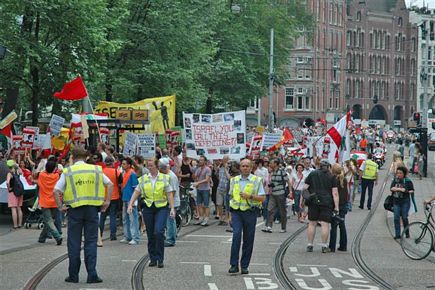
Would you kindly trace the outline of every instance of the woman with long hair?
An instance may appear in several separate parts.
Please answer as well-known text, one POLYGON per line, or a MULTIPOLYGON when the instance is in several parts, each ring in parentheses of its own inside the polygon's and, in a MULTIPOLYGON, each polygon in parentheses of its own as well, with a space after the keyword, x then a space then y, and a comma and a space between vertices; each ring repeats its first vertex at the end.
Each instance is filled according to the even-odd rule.
POLYGON ((329 249, 330 247, 331 252, 335 252, 336 248, 337 231, 337 227, 339 227, 340 233, 340 237, 339 246, 336 250, 343 251, 347 251, 347 233, 345 223, 345 217, 347 213, 347 204, 349 200, 349 196, 347 182, 344 172, 343 168, 338 164, 334 164, 332 167, 332 173, 338 180, 339 204, 339 208, 338 217, 333 218, 331 223, 330 238, 329 249))
POLYGON ((390 167, 390 172, 392 173, 393 177, 395 176, 397 168, 400 167, 406 167, 404 163, 400 152, 398 151, 394 151, 393 154, 393 159, 392 163, 390 167))
POLYGON ((23 195, 17 196, 14 190, 14 183, 17 182, 16 179, 19 178, 19 172, 21 172, 18 166, 15 162, 16 161, 12 159, 7 161, 7 166, 9 170, 7 174, 6 183, 8 191, 8 206, 11 210, 12 217, 13 223, 13 229, 17 229, 22 227, 23 216, 21 208, 23 204, 23 195))

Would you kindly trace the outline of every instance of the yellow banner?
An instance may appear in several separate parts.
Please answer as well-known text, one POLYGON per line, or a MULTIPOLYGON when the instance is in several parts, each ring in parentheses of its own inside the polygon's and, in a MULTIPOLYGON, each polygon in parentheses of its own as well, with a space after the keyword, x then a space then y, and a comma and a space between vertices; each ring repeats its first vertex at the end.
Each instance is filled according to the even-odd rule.
POLYGON ((116 114, 117 110, 148 110, 150 123, 149 125, 145 125, 145 132, 150 133, 164 133, 166 129, 171 128, 175 126, 175 120, 176 98, 174 94, 170 96, 159 97, 144 99, 134 103, 123 104, 119 103, 102 101, 98 103, 95 109, 95 113, 107 113, 110 118, 116 118, 116 114))
POLYGON ((62 128, 60 133, 59 136, 53 136, 51 140, 52 148, 56 149, 57 150, 64 150, 65 147, 68 142, 70 133, 70 129, 68 128, 62 128))

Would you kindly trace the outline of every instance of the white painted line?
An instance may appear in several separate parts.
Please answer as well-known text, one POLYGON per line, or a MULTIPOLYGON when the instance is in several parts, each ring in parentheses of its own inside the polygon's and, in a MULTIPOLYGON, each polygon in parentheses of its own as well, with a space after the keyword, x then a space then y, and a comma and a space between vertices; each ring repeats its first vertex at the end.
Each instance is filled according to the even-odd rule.
POLYGON ((251 290, 255 289, 255 284, 254 286, 253 279, 251 278, 246 278, 245 276, 244 280, 245 284, 247 290, 251 290))
POLYGON ((138 261, 136 260, 121 260, 121 262, 132 262, 136 263, 138 261))
POLYGON ((208 283, 209 289, 210 290, 218 290, 218 288, 215 283, 208 283))
POLYGON ((272 274, 268 273, 250 273, 247 275, 252 276, 269 276, 272 274))
POLYGON ((220 243, 227 244, 232 244, 232 241, 224 241, 220 243))
POLYGON ((318 265, 304 264, 297 264, 297 266, 313 267, 327 267, 327 265, 318 265))
POLYGON ((232 237, 226 241, 231 242, 232 242, 232 237))
POLYGON ((266 222, 262 221, 264 222, 261 222, 257 224, 256 223, 256 227, 258 227, 264 224, 266 222))
POLYGON ((250 263, 250 265, 263 266, 269 266, 269 264, 265 263, 250 263))
POLYGON ((205 264, 210 264, 207 262, 197 262, 191 261, 193 262, 178 262, 181 264, 202 264, 200 265, 205 264))
POLYGON ((270 242, 267 244, 274 245, 280 245, 283 243, 277 242, 270 242))
POLYGON ((204 276, 207 277, 212 277, 211 266, 212 265, 204 265, 204 276))
POLYGON ((298 272, 297 267, 289 267, 290 272, 294 273, 297 272, 298 272))
POLYGON ((189 241, 181 240, 177 240, 177 243, 199 243, 199 241, 189 241))
POLYGON ((233 236, 227 235, 186 235, 186 237, 197 237, 212 238, 230 238, 233 236))

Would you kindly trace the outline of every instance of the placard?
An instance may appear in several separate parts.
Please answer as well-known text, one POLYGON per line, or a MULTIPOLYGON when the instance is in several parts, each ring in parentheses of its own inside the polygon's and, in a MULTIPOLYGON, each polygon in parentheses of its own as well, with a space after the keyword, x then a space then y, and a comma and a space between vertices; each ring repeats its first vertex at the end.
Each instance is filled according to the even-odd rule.
POLYGON ((153 134, 138 134, 137 137, 138 137, 137 150, 137 154, 141 156, 146 160, 150 160, 154 158, 155 156, 155 150, 156 146, 155 141, 155 135, 153 134))
POLYGON ((64 124, 65 120, 64 118, 57 115, 53 114, 49 125, 51 136, 57 136, 59 135, 64 124))
POLYGON ((131 157, 135 155, 136 150, 137 140, 138 138, 136 134, 129 132, 127 132, 125 140, 123 153, 125 156, 129 156, 131 157))
POLYGON ((41 147, 38 147, 39 143, 39 136, 40 128, 36 126, 28 126, 25 128, 33 129, 35 132, 34 140, 32 149, 38 149, 41 147))
POLYGON ((281 132, 277 133, 266 133, 268 132, 264 133, 263 138, 262 147, 268 149, 274 145, 281 141, 282 137, 282 133, 281 132))
POLYGON ((21 147, 25 149, 29 149, 33 148, 35 137, 35 130, 27 127, 23 129, 23 139, 21 143, 21 147))
POLYGON ((254 159, 260 157, 260 152, 261 154, 263 136, 259 135, 258 135, 251 137, 251 141, 248 156, 249 154, 249 157, 254 159))
POLYGON ((12 146, 14 151, 18 154, 24 154, 24 148, 22 148, 22 144, 21 144, 23 140, 23 136, 21 135, 13 135, 12 138, 12 146))
POLYGON ((138 121, 142 121, 147 122, 149 120, 148 116, 148 110, 133 110, 132 113, 132 120, 138 121))
POLYGON ((119 110, 117 111, 116 112, 116 119, 122 120, 126 121, 124 120, 131 120, 132 112, 131 110, 119 110))
POLYGON ((245 111, 237 111, 235 112, 229 112, 214 114, 201 114, 197 113, 191 114, 187 114, 183 113, 183 117, 185 134, 186 152, 188 157, 197 158, 202 155, 212 160, 222 159, 224 155, 229 155, 230 158, 238 160, 246 156, 246 126, 245 111))
POLYGON ((109 145, 109 136, 110 130, 108 128, 100 127, 99 126, 99 130, 100 140, 101 142, 107 145, 109 145))

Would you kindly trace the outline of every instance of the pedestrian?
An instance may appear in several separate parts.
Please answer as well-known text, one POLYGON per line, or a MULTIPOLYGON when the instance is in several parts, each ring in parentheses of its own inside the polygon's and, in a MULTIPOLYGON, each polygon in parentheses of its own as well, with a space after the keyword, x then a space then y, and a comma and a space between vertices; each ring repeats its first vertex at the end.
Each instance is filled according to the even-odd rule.
POLYGON ((6 177, 6 183, 8 191, 8 206, 11 210, 13 225, 13 229, 17 229, 22 227, 23 213, 22 215, 23 195, 16 192, 14 190, 16 187, 14 182, 19 182, 19 176, 18 171, 19 171, 18 167, 16 163, 13 159, 7 160, 7 166, 9 170, 6 177))
MULTIPOLYGON (((118 210, 118 206, 120 201, 120 186, 118 183, 118 178, 121 174, 117 168, 114 168, 114 159, 108 155, 105 160, 106 167, 103 168, 103 172, 111 181, 114 185, 109 207, 106 211, 101 213, 100 220, 100 224, 99 224, 101 235, 104 230, 105 221, 108 214, 110 218, 110 240, 116 240, 117 223, 116 219, 118 210)), ((107 189, 105 194, 107 195, 107 189)))
POLYGON ((368 146, 368 142, 364 134, 363 136, 362 134, 361 139, 359 143, 359 147, 361 151, 363 151, 367 152, 368 146))
POLYGON ((139 184, 134 191, 129 203, 127 212, 131 214, 135 206, 134 205, 140 196, 144 203, 142 209, 142 213, 145 221, 148 244, 147 246, 150 259, 149 267, 153 267, 164 268, 164 251, 165 231, 168 215, 175 219, 175 213, 173 193, 174 191, 170 184, 170 177, 166 174, 160 173, 158 169, 159 159, 147 160, 147 167, 150 173, 139 178, 139 184))
POLYGON ((367 210, 371 210, 371 206, 373 193, 373 186, 377 185, 378 173, 378 165, 372 160, 373 156, 371 153, 369 153, 366 160, 362 163, 359 169, 361 176, 361 183, 362 189, 359 208, 364 210, 365 196, 368 190, 367 210))
POLYGON ((225 216, 223 211, 223 207, 225 203, 225 198, 229 191, 229 181, 231 177, 229 173, 229 165, 228 163, 229 159, 229 155, 224 155, 218 169, 218 185, 217 187, 216 198, 217 216, 219 217, 219 221, 218 225, 222 226, 226 226, 225 216))
POLYGON ((44 226, 40 234, 38 241, 40 243, 45 243, 46 240, 49 234, 55 239, 57 245, 61 245, 63 240, 61 235, 55 225, 54 221, 59 213, 58 207, 55 200, 54 193, 54 189, 56 184, 60 177, 59 173, 55 173, 56 166, 56 162, 53 160, 48 160, 45 166, 45 171, 39 173, 38 177, 37 182, 39 189, 39 205, 41 209, 44 226))
POLYGON ((191 185, 197 189, 197 207, 199 215, 199 220, 193 224, 198 225, 207 226, 208 224, 210 209, 209 210, 210 192, 211 188, 210 183, 211 175, 212 173, 210 168, 206 165, 207 159, 204 155, 199 157, 198 167, 195 172, 195 182, 191 185))
MULTIPOLYGON (((411 204, 411 197, 414 193, 414 187, 412 182, 407 176, 408 170, 403 166, 399 166, 396 170, 396 176, 393 180, 391 184, 390 188, 393 198, 394 225, 395 230, 395 234, 394 239, 401 239, 400 222, 401 218, 405 229, 409 223, 408 218, 408 214, 411 204)), ((409 237, 409 232, 404 233, 408 239, 409 237)))
POLYGON ((100 209, 104 212, 109 206, 113 189, 113 185, 109 178, 103 174, 101 167, 84 163, 88 153, 83 149, 79 147, 75 147, 72 151, 72 155, 73 165, 65 169, 55 186, 54 194, 58 208, 68 212, 67 242, 69 262, 68 272, 69 276, 65 278, 65 282, 74 283, 79 283, 79 273, 81 261, 80 255, 82 239, 82 234, 84 231, 84 260, 88 274, 87 279, 87 283, 101 283, 102 279, 98 275, 96 270, 97 256, 98 222, 99 222, 98 213, 100 209), (105 194, 104 187, 106 186, 108 193, 105 199, 105 194), (59 196, 63 194, 63 206, 59 196))
POLYGON ((122 214, 123 226, 124 238, 119 241, 122 243, 127 243, 130 245, 136 245, 139 243, 140 237, 139 229, 138 212, 137 206, 139 205, 137 200, 132 204, 132 208, 131 212, 127 212, 128 206, 135 189, 138 185, 138 181, 136 173, 133 169, 133 160, 129 157, 127 157, 122 161, 121 166, 123 170, 122 179, 122 187, 121 185, 122 192, 123 210, 122 214))
POLYGON ((248 159, 243 159, 240 163, 240 168, 241 174, 231 179, 230 184, 230 204, 232 215, 232 221, 233 233, 231 249, 230 265, 229 274, 235 274, 239 272, 239 255, 243 231, 243 240, 242 257, 240 261, 241 270, 241 274, 249 274, 249 266, 253 250, 257 217, 257 212, 260 208, 263 201, 265 193, 261 178, 251 174, 252 166, 252 161, 248 159))
POLYGON ((408 168, 410 168, 410 172, 412 173, 416 173, 413 170, 414 166, 416 150, 416 140, 414 139, 413 138, 412 142, 409 147, 409 153, 408 168))
POLYGON ((272 233, 272 226, 276 211, 278 208, 280 217, 281 228, 280 233, 286 233, 287 216, 286 203, 286 198, 290 195, 286 193, 286 186, 291 189, 291 181, 286 173, 284 168, 280 168, 280 159, 271 159, 270 166, 272 170, 271 176, 271 180, 269 186, 271 189, 271 194, 269 198, 268 209, 268 217, 265 228, 262 229, 262 231, 268 233, 272 233))
POLYGON ((335 252, 336 248, 337 232, 337 227, 339 227, 340 237, 338 251, 347 251, 347 234, 345 222, 345 217, 347 213, 347 205, 349 201, 349 194, 347 181, 345 177, 343 168, 338 164, 334 164, 332 167, 332 174, 336 177, 337 181, 337 186, 339 198, 339 209, 338 216, 333 216, 331 223, 330 238, 329 247, 331 252, 335 252))
POLYGON ((302 191, 304 187, 305 183, 305 177, 303 173, 304 167, 301 163, 295 165, 297 166, 295 167, 296 171, 292 176, 293 180, 294 202, 294 211, 296 212, 298 219, 298 221, 302 223, 304 222, 304 218, 302 216, 302 212, 303 206, 301 205, 301 201, 302 191))
POLYGON ((424 174, 424 160, 425 158, 422 147, 421 145, 417 143, 416 146, 415 164, 414 167, 414 173, 418 175, 418 176, 421 181, 424 174))
POLYGON ((327 253, 331 251, 327 243, 330 229, 329 228, 333 212, 338 213, 339 207, 339 200, 337 179, 331 174, 330 169, 331 165, 327 159, 322 159, 319 168, 310 173, 305 180, 305 185, 304 190, 308 190, 311 197, 304 200, 308 206, 308 218, 309 222, 308 226, 307 235, 308 243, 307 248, 307 252, 313 252, 313 245, 317 224, 320 223, 321 227, 321 241, 322 253, 327 253))

